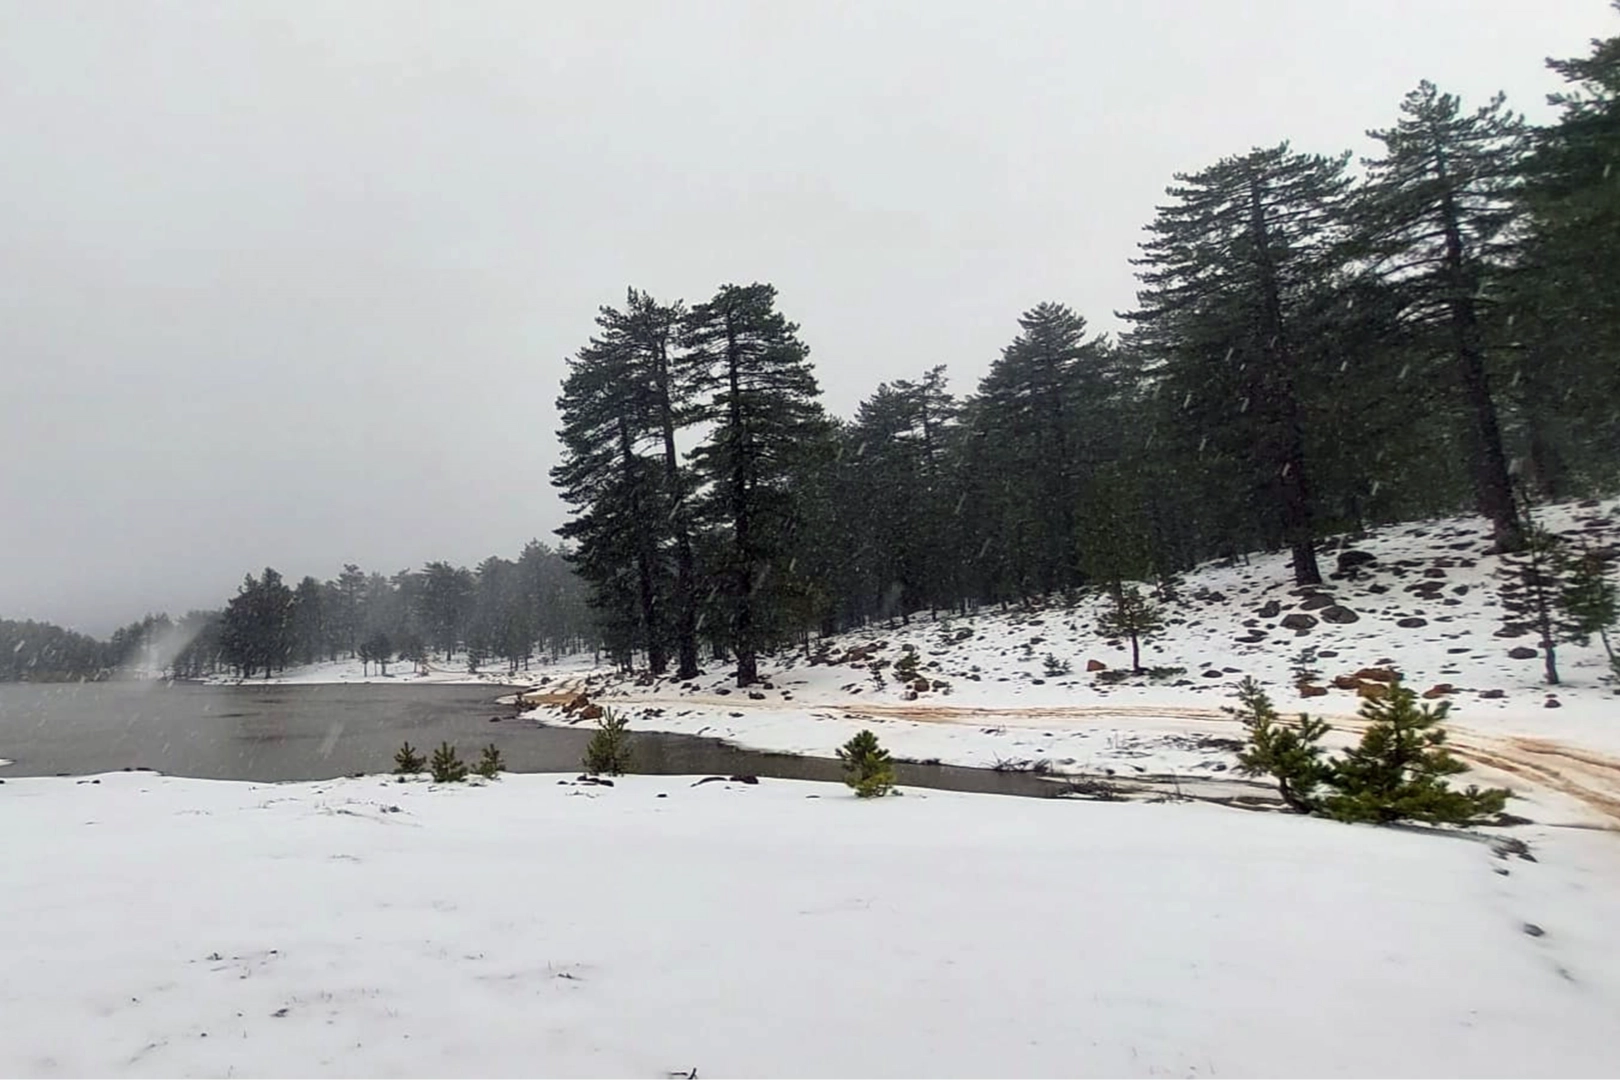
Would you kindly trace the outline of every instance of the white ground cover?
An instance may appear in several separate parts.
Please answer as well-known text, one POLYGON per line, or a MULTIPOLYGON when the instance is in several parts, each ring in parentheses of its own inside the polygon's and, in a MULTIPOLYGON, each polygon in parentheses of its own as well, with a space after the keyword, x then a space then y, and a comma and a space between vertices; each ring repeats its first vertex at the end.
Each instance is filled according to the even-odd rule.
POLYGON ((1620 1066, 1620 920, 1615 919, 1620 843, 1592 830, 1520 827, 1538 861, 1496 857, 1484 842, 1192 804, 1107 804, 909 791, 902 797, 862 803, 841 787, 766 780, 755 787, 633 776, 606 790, 537 774, 448 789, 372 779, 262 786, 117 773, 92 780, 10 778, 0 791, 0 1074, 177 1076, 338 1075, 766 1075, 1614 1075, 1620 1066))

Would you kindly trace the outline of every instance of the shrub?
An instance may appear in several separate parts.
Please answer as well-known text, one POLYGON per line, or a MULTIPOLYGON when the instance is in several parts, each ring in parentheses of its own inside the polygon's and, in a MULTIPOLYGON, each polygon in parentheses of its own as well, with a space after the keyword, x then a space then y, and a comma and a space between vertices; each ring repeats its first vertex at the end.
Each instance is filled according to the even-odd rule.
POLYGON ((483 749, 481 757, 474 770, 477 774, 485 779, 494 780, 506 767, 499 750, 492 742, 483 749))
POLYGON ((459 757, 454 747, 445 741, 434 751, 430 765, 432 779, 437 783, 448 783, 464 781, 468 774, 468 767, 459 757))
POLYGON ((396 765, 394 772, 402 776, 409 774, 418 774, 424 771, 427 764, 426 760, 406 741, 396 753, 394 758, 396 765))
POLYGON ((1336 759, 1326 759, 1319 741, 1330 730, 1324 722, 1301 713, 1296 728, 1282 724, 1268 697, 1250 677, 1239 688, 1239 707, 1228 710, 1249 729, 1249 742, 1239 756, 1239 769, 1248 775, 1268 775, 1275 779, 1284 802, 1297 812, 1322 814, 1344 822, 1390 823, 1403 820, 1460 825, 1475 824, 1501 812, 1510 793, 1505 789, 1451 788, 1444 779, 1468 769, 1444 749, 1446 734, 1440 723, 1449 712, 1449 704, 1421 705, 1415 692, 1395 681, 1383 698, 1365 700, 1359 714, 1368 724, 1359 745, 1336 759))
POLYGON ((605 709, 598 719, 598 727, 587 746, 582 763, 585 772, 592 775, 621 775, 629 770, 632 762, 632 740, 627 728, 627 721, 610 709, 605 709))
POLYGON ((1068 675, 1072 672, 1072 663, 1066 659, 1061 660, 1049 651, 1045 657, 1045 673, 1048 678, 1056 678, 1068 675))
POLYGON ((1445 750, 1446 731, 1439 725, 1449 711, 1449 703, 1420 704, 1415 692, 1395 682, 1384 699, 1367 699, 1359 713, 1369 724, 1359 745, 1333 764, 1332 794, 1322 801, 1324 811, 1338 820, 1384 823, 1405 820, 1463 825, 1476 823, 1501 812, 1510 793, 1505 789, 1481 789, 1473 784, 1461 792, 1450 788, 1443 778, 1465 772, 1468 767, 1445 750))
POLYGON ((895 784, 894 766, 887 751, 880 747, 877 737, 868 729, 864 729, 836 751, 845 773, 845 783, 852 788, 857 796, 863 798, 880 797, 888 794, 895 784))
POLYGON ((894 663, 894 670, 897 677, 903 681, 908 682, 914 681, 919 675, 919 656, 914 646, 908 645, 903 646, 902 655, 894 663))
POLYGON ((1324 759, 1320 741, 1329 729, 1327 724, 1301 712, 1297 728, 1282 723, 1268 696, 1252 677, 1244 677, 1238 691, 1239 706, 1226 711, 1248 727, 1249 743, 1238 755, 1239 771, 1252 776, 1269 775, 1276 781, 1283 801, 1296 812, 1311 813, 1317 810, 1315 792, 1332 774, 1332 767, 1324 759))

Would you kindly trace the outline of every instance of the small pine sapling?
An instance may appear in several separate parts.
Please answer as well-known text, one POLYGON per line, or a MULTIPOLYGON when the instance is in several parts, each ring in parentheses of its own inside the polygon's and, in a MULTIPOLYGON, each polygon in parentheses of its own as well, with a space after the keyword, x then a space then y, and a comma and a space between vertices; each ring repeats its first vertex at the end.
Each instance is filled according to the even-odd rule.
POLYGON ((402 777, 421 773, 427 768, 427 760, 421 756, 407 740, 396 753, 394 757, 396 765, 394 772, 402 777))
POLYGON ((1068 659, 1061 660, 1049 651, 1045 656, 1045 673, 1048 678, 1057 678, 1069 675, 1072 671, 1072 664, 1068 659))
POLYGON ((1580 554, 1569 559, 1559 602, 1566 617, 1567 629, 1573 642, 1585 647, 1593 634, 1598 637, 1612 668, 1616 668, 1616 657, 1608 634, 1620 621, 1620 603, 1614 583, 1607 578, 1605 561, 1589 550, 1582 550, 1580 554))
POLYGON ((1320 741, 1330 729, 1326 723, 1301 712, 1297 726, 1291 727, 1282 722, 1268 696, 1252 677, 1245 677, 1238 690, 1239 706, 1225 710, 1245 725, 1249 733, 1248 745, 1238 754, 1239 771, 1250 776, 1270 776, 1275 780, 1284 803, 1298 813, 1315 813, 1319 808, 1317 791, 1332 775, 1332 766, 1324 758, 1320 741))
POLYGON ((1323 811, 1340 821, 1384 823, 1410 819, 1431 824, 1476 824, 1501 812, 1510 794, 1506 789, 1481 789, 1474 785, 1460 791, 1451 788, 1444 778, 1465 772, 1468 767, 1445 750, 1446 732, 1440 725, 1449 710, 1449 703, 1420 704, 1416 692, 1396 682, 1384 698, 1365 700, 1359 713, 1368 724, 1359 745, 1334 762, 1330 782, 1335 792, 1321 801, 1323 811))
POLYGON ((894 662, 894 673, 901 681, 909 683, 915 681, 919 676, 919 656, 914 646, 908 644, 903 646, 901 657, 894 662))
POLYGON ((459 758, 456 749, 445 740, 434 752, 430 764, 431 775, 435 783, 451 783, 464 781, 468 774, 468 766, 459 758))
POLYGON ((1142 672, 1140 660, 1140 644, 1142 640, 1150 640, 1163 631, 1164 623, 1158 606, 1144 597, 1135 585, 1124 585, 1112 593, 1112 606, 1098 616, 1099 631, 1104 637, 1114 638, 1125 637, 1130 640, 1132 653, 1132 672, 1138 674, 1142 672))
POLYGON ((492 742, 484 748, 479 761, 474 768, 475 772, 485 780, 494 780, 506 767, 498 748, 492 742))
POLYGON ((625 719, 610 709, 606 709, 598 720, 598 727, 587 746, 582 762, 584 771, 591 775, 621 775, 630 770, 632 759, 632 742, 625 719))
POLYGON ((842 763, 846 783, 861 798, 881 797, 889 793, 895 783, 895 770, 888 751, 880 747, 877 737, 868 729, 864 729, 835 752, 842 763))

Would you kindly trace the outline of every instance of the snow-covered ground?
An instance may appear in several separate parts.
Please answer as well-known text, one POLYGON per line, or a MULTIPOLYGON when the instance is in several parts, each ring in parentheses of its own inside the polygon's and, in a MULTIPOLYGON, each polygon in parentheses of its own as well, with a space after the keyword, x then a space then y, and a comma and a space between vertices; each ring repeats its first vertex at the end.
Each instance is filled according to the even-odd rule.
POLYGON ((464 653, 447 662, 441 655, 421 665, 398 661, 391 662, 385 675, 375 663, 364 664, 356 657, 292 667, 269 678, 241 679, 223 674, 204 680, 212 685, 291 685, 364 683, 426 685, 482 685, 532 687, 545 680, 574 676, 597 668, 594 658, 588 655, 574 655, 554 661, 538 659, 531 661, 530 667, 511 674, 503 661, 492 661, 476 673, 469 672, 464 653))
MULTIPOLYGON (((1055 772, 1128 778, 1145 773, 1210 778, 1228 773, 1240 728, 1222 711, 1245 674, 1262 682, 1283 710, 1306 709, 1333 722, 1339 744, 1354 737, 1359 700, 1353 691, 1333 688, 1332 678, 1392 665, 1419 691, 1451 684, 1453 745, 1487 780, 1542 800, 1551 815, 1596 823, 1620 821, 1620 707, 1601 647, 1564 645, 1558 651, 1563 686, 1544 686, 1540 658, 1514 659, 1509 650, 1536 646, 1534 636, 1502 637, 1501 559, 1488 553, 1489 530, 1482 518, 1464 518, 1392 526, 1365 537, 1325 545, 1320 561, 1331 574, 1343 549, 1365 552, 1376 561, 1317 589, 1295 590, 1287 554, 1259 555, 1238 566, 1206 565, 1185 576, 1165 635, 1144 647, 1143 666, 1184 668, 1184 673, 1110 683, 1116 669, 1129 666, 1128 644, 1097 634, 1098 598, 1031 609, 983 610, 969 617, 914 618, 909 624, 866 629, 821 643, 832 663, 811 663, 801 651, 770 658, 762 667, 770 686, 739 691, 719 664, 693 684, 664 679, 646 686, 609 672, 577 675, 565 683, 630 714, 633 727, 717 736, 753 748, 827 755, 862 727, 872 727, 899 757, 973 766, 1046 761, 1055 772), (892 668, 910 646, 923 676, 946 685, 912 695, 892 668), (1303 700, 1295 686, 1298 667, 1314 669, 1326 695, 1303 700), (1326 622, 1314 591, 1353 613, 1354 622, 1326 622), (1309 614, 1317 623, 1301 633, 1280 625, 1289 614, 1309 614), (871 662, 887 663, 875 679, 871 662), (850 660, 852 647, 870 653, 850 660)), ((1540 516, 1547 526, 1596 546, 1620 543, 1620 501, 1547 508, 1540 516)), ((537 719, 560 723, 554 684, 538 696, 537 719)))
POLYGON ((1538 861, 1498 857, 1483 842, 1198 805, 1105 804, 908 791, 904 797, 862 803, 840 787, 768 780, 754 787, 635 776, 608 790, 535 774, 451 789, 367 779, 268 786, 117 774, 93 779, 12 779, 0 787, 0 1075, 703 1075, 1614 1075, 1620 1067, 1620 921, 1613 919, 1620 855, 1612 837, 1578 830, 1521 828, 1538 861))

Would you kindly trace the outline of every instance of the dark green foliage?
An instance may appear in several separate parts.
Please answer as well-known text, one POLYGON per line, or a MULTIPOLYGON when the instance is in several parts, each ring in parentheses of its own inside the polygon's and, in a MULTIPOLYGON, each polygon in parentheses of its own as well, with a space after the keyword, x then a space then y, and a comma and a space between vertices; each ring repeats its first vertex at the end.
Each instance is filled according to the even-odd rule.
POLYGON ((1501 813, 1510 794, 1506 789, 1481 789, 1473 784, 1461 791, 1452 789, 1444 779, 1468 770, 1444 748, 1446 733, 1440 725, 1448 713, 1450 703, 1420 704, 1415 691, 1396 683, 1383 700, 1370 699, 1363 703, 1359 716, 1369 724, 1359 744, 1334 762, 1331 780, 1333 792, 1321 801, 1321 810, 1340 821, 1386 823, 1408 819, 1433 824, 1471 825, 1501 813))
MULTIPOLYGON (((1570 562, 1564 541, 1532 522, 1522 526, 1519 532, 1519 550, 1504 559, 1504 569, 1508 576, 1501 588, 1500 595, 1505 620, 1510 627, 1532 629, 1537 636, 1544 663, 1545 681, 1550 685, 1557 685, 1560 679, 1557 667, 1557 645, 1564 642, 1578 642, 1589 636, 1591 631, 1582 632, 1580 619, 1566 611, 1565 600, 1571 595, 1570 562)), ((1578 605, 1586 597, 1577 589, 1575 593, 1578 605)))
POLYGON ((1574 554, 1566 553, 1565 572, 1559 604, 1566 618, 1566 631, 1573 642, 1585 646, 1593 635, 1598 636, 1612 664, 1616 658, 1608 634, 1620 621, 1620 602, 1615 585, 1608 575, 1606 561, 1588 549, 1574 554))
POLYGON ((1240 771, 1249 776, 1269 776, 1277 782, 1280 796, 1290 808, 1299 813, 1312 813, 1318 810, 1317 791, 1332 776, 1332 768, 1324 759, 1320 741, 1330 729, 1326 723, 1302 713, 1294 727, 1282 722, 1268 696, 1252 677, 1245 677, 1238 690, 1239 705, 1226 711, 1242 722, 1249 731, 1248 745, 1238 756, 1240 771))
POLYGON ((433 781, 437 783, 449 783, 465 781, 468 774, 468 767, 459 757, 455 748, 445 741, 433 753, 429 766, 433 781))
POLYGON ((223 614, 221 644, 225 659, 246 679, 261 673, 268 679, 275 671, 284 669, 291 658, 294 646, 293 625, 294 596, 277 571, 267 567, 259 579, 247 575, 236 596, 229 601, 223 614))
POLYGON ((1466 772, 1468 767, 1445 751, 1446 732, 1439 726, 1449 711, 1445 701, 1433 707, 1419 703, 1416 692, 1395 682, 1385 698, 1365 700, 1359 714, 1368 725, 1359 744, 1336 759, 1327 759, 1319 742, 1330 729, 1325 723, 1301 713, 1296 727, 1282 724, 1268 697, 1252 679, 1245 679, 1239 690, 1239 706, 1228 711, 1248 727, 1249 743, 1239 755, 1239 769, 1247 774, 1273 777, 1286 804, 1296 812, 1321 814, 1346 822, 1390 823, 1407 819, 1432 824, 1474 825, 1501 812, 1509 795, 1505 789, 1451 788, 1444 778, 1466 772))
POLYGON ((396 753, 394 758, 396 766, 394 773, 401 775, 410 775, 422 773, 427 768, 427 760, 423 757, 406 741, 396 753))
POLYGON ((897 678, 909 682, 919 677, 919 656, 914 646, 908 645, 903 646, 900 657, 894 662, 894 671, 897 678))
POLYGON ((1068 675, 1072 672, 1072 665, 1070 660, 1057 658, 1053 653, 1049 652, 1044 657, 1044 667, 1045 675, 1049 678, 1057 678, 1068 675))
POLYGON ((618 776, 630 771, 633 761, 633 746, 626 719, 609 708, 598 720, 598 727, 587 746, 582 763, 584 771, 592 775, 604 775, 618 776))
POLYGON ((1140 660, 1140 644, 1142 640, 1150 640, 1162 632, 1164 625, 1163 617, 1157 605, 1143 595, 1135 585, 1126 585, 1111 593, 1108 606, 1098 615, 1098 632, 1106 637, 1121 637, 1130 639, 1132 654, 1132 671, 1137 674, 1142 671, 1140 660))
POLYGON ((887 750, 880 747, 877 737, 868 729, 864 729, 835 752, 842 763, 846 783, 861 798, 881 797, 889 793, 895 783, 895 771, 887 750))
POLYGON ((481 777, 487 780, 493 780, 507 768, 498 748, 492 743, 485 746, 480 758, 473 770, 481 777))

